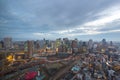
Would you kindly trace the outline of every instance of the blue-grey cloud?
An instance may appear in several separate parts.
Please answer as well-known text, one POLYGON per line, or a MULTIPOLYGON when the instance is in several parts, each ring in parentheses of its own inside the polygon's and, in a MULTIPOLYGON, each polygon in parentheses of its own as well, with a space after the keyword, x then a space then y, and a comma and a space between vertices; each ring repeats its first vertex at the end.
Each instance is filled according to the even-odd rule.
MULTIPOLYGON (((92 1, 86 0, 33 0, 11 0, 1 0, 0 3, 0 37, 2 38, 6 36, 11 36, 14 38, 28 39, 32 39, 34 36, 34 39, 41 38, 45 37, 49 39, 54 39, 60 37, 69 37, 73 38, 78 37, 78 38, 82 36, 89 35, 89 37, 93 35, 108 35, 109 33, 114 35, 114 33, 115 33, 119 34, 120 30, 119 24, 120 20, 120 15, 117 15, 120 11, 120 1, 118 0, 90 0, 92 1), (113 15, 115 15, 119 16, 117 17, 113 15)), ((98 37, 94 36, 95 39, 98 39, 96 38, 98 37)))

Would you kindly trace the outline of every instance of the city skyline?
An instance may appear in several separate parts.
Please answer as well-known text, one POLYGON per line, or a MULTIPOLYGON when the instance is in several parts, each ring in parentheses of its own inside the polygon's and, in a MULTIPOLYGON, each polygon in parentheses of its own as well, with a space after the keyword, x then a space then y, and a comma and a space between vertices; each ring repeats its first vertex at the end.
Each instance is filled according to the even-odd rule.
POLYGON ((36 1, 30 0, 22 0, 18 1, 14 0, 10 1, 11 0, 1 0, 0 3, 0 10, 1 8, 0 15, 0 38, 2 39, 5 37, 11 37, 16 40, 27 40, 31 39, 34 40, 46 38, 47 39, 51 39, 55 40, 57 38, 62 38, 66 37, 70 39, 78 38, 80 40, 87 40, 91 39, 95 40, 100 41, 104 38, 109 41, 120 41, 120 39, 118 36, 120 33, 120 7, 120 1, 118 0, 97 0, 99 1, 94 0, 90 1, 86 0, 78 1, 80 0, 65 0, 67 1, 61 0, 50 0, 52 1, 44 0, 34 0, 36 1))

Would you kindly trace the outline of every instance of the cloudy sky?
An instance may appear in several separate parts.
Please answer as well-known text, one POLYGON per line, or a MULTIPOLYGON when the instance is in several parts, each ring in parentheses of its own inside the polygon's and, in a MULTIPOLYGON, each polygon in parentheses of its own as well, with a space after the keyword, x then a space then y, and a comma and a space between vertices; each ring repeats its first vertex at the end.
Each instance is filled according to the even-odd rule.
POLYGON ((90 39, 97 40, 101 40, 102 38, 106 38, 107 40, 120 41, 120 0, 0 0, 0 39, 4 38, 5 37, 11 37, 16 40, 39 39, 45 38, 50 39, 55 39, 61 37, 61 38, 66 37, 70 39, 78 38, 80 40, 86 40, 90 39))

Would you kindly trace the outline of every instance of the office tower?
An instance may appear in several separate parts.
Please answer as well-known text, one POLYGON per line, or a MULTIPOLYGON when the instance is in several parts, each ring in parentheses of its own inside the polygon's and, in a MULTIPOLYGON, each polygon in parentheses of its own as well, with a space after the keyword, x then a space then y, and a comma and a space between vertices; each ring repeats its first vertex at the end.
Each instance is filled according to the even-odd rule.
POLYGON ((34 42, 34 46, 35 50, 39 50, 40 48, 40 41, 38 40, 34 42))
POLYGON ((4 43, 4 47, 5 49, 9 49, 12 48, 12 38, 8 37, 6 37, 6 39, 5 37, 3 41, 4 43))
POLYGON ((78 44, 77 40, 72 40, 72 44, 71 45, 72 49, 72 53, 78 52, 78 44))
POLYGON ((87 46, 86 42, 83 42, 82 47, 82 52, 87 52, 87 46))
POLYGON ((27 41, 25 41, 24 46, 24 51, 27 52, 28 52, 28 45, 27 41))
POLYGON ((70 48, 70 42, 68 38, 63 38, 63 44, 68 48, 70 48))
POLYGON ((91 49, 93 48, 93 40, 91 38, 88 42, 88 48, 91 49))
POLYGON ((111 40, 110 42, 110 46, 113 46, 113 42, 111 40))
POLYGON ((108 46, 107 41, 106 43, 106 39, 103 39, 102 42, 101 50, 103 53, 107 50, 108 46))
POLYGON ((62 43, 61 38, 57 39, 56 40, 56 48, 58 48, 62 43))
POLYGON ((3 48, 4 48, 4 44, 3 41, 0 41, 0 49, 3 48))
POLYGON ((93 40, 91 38, 88 42, 88 48, 89 52, 92 52, 93 46, 93 40))
POLYGON ((77 41, 73 40, 72 43, 72 48, 77 48, 78 46, 77 41))
POLYGON ((32 57, 32 56, 34 52, 34 41, 27 41, 28 51, 28 56, 31 57, 32 57))
POLYGON ((102 42, 102 46, 106 46, 107 44, 106 39, 103 39, 102 42))
POLYGON ((45 40, 40 40, 40 49, 43 49, 45 44, 45 40))

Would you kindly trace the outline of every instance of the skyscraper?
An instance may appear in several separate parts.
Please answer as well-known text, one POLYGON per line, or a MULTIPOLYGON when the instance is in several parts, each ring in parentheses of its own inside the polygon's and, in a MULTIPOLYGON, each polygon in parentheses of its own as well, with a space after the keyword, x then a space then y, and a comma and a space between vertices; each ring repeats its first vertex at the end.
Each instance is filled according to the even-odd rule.
POLYGON ((88 42, 88 48, 89 52, 92 52, 93 46, 93 40, 91 38, 88 42))
POLYGON ((28 49, 28 56, 31 57, 32 57, 34 50, 34 41, 27 41, 28 49))
POLYGON ((113 42, 111 40, 110 42, 110 46, 113 46, 113 42))
POLYGON ((0 41, 0 49, 4 47, 4 45, 3 41, 0 41))
POLYGON ((103 39, 102 42, 102 46, 106 46, 107 44, 106 39, 103 39))
POLYGON ((6 37, 6 39, 5 37, 3 41, 4 43, 4 47, 5 49, 9 49, 12 48, 12 38, 8 37, 6 37))
POLYGON ((73 40, 71 45, 72 49, 72 53, 78 52, 78 44, 77 40, 73 40))
POLYGON ((40 41, 38 40, 34 42, 34 46, 35 50, 39 50, 40 48, 40 41))

